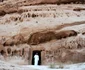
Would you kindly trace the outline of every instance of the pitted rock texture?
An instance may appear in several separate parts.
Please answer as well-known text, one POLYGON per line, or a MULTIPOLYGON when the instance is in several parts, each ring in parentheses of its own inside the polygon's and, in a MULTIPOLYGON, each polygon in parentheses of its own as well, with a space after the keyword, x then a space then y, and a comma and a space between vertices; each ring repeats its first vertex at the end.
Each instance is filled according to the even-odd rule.
POLYGON ((59 62, 66 63, 70 63, 84 62, 85 60, 85 52, 84 54, 85 46, 85 9, 84 11, 85 5, 83 4, 64 4, 58 5, 53 3, 59 2, 60 3, 66 3, 74 1, 75 0, 61 0, 57 1, 53 0, 35 0, 31 0, 27 1, 23 0, 15 0, 17 1, 11 0, 5 0, 2 2, 0 2, 0 54, 0 59, 9 62, 19 64, 32 64, 32 55, 33 51, 37 51, 36 50, 41 52, 41 63, 42 65, 46 64, 50 64, 53 61, 55 64, 59 62), (48 3, 50 4, 47 4, 48 3), (51 4, 52 3, 54 4, 51 4))

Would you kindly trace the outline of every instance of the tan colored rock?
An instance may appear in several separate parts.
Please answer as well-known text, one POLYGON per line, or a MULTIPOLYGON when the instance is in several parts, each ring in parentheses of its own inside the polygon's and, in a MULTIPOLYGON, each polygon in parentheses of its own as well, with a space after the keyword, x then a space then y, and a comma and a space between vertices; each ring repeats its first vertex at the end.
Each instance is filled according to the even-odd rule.
POLYGON ((3 50, 4 50, 4 46, 2 45, 0 45, 0 51, 3 50))
POLYGON ((77 34, 77 32, 73 30, 67 30, 65 31, 61 31, 56 33, 56 38, 59 39, 60 39, 72 36, 76 36, 77 34))
POLYGON ((39 32, 33 33, 30 37, 28 41, 28 45, 29 44, 35 45, 38 44, 49 41, 57 38, 56 37, 56 36, 54 32, 49 31, 47 32, 39 32))
POLYGON ((4 16, 6 13, 4 10, 0 10, 0 16, 4 16))
POLYGON ((23 35, 19 34, 14 36, 13 35, 14 42, 15 44, 24 43, 25 40, 24 39, 23 35))
POLYGON ((7 40, 4 44, 6 47, 7 45, 12 46, 17 44, 24 43, 25 42, 24 38, 21 34, 17 34, 19 35, 16 35, 7 40))

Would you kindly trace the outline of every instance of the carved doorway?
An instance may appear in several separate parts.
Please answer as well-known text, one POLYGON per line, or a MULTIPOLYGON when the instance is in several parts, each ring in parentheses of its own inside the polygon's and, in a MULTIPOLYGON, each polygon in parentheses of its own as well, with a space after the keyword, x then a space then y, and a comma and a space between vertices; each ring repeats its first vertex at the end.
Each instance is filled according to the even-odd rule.
POLYGON ((37 53, 39 57, 38 65, 41 65, 41 51, 37 50, 34 50, 32 53, 32 65, 34 65, 34 55, 37 53))

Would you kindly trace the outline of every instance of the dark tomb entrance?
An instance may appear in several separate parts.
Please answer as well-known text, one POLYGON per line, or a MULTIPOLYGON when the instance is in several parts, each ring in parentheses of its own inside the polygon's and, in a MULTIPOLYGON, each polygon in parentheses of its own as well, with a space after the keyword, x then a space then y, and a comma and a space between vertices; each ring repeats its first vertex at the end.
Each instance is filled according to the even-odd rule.
POLYGON ((32 65, 34 65, 34 55, 37 53, 39 57, 38 65, 41 65, 41 51, 35 50, 34 52, 33 50, 32 57, 32 65))

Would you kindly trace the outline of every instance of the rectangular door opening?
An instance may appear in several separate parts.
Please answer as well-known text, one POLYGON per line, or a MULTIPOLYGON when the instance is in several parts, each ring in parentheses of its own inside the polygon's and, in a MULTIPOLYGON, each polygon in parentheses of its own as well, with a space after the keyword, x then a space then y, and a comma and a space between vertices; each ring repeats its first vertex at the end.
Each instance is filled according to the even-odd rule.
POLYGON ((34 65, 34 54, 35 56, 36 52, 39 57, 38 65, 41 65, 41 51, 36 50, 32 52, 32 65, 34 65))

